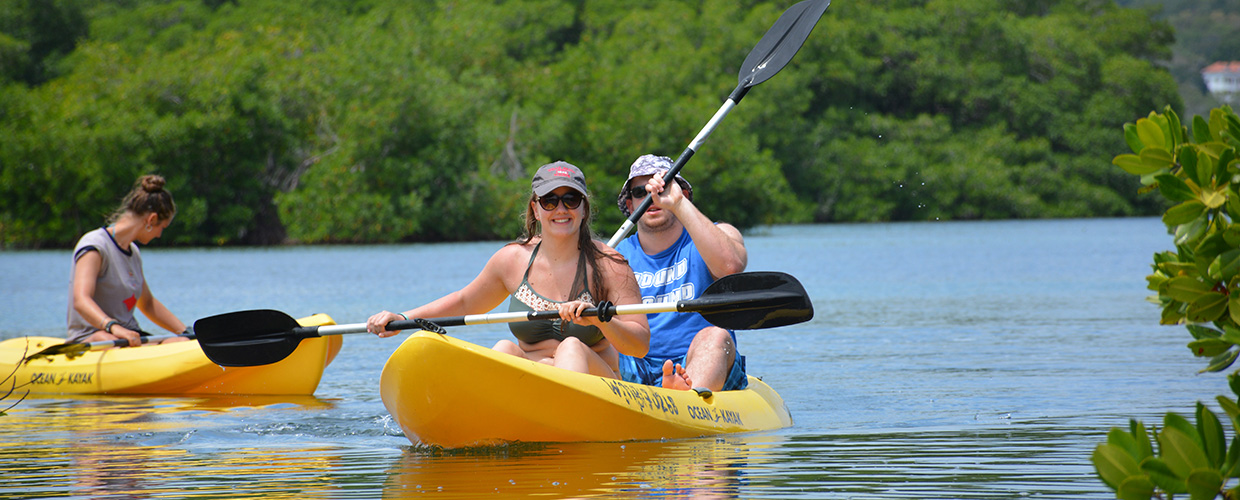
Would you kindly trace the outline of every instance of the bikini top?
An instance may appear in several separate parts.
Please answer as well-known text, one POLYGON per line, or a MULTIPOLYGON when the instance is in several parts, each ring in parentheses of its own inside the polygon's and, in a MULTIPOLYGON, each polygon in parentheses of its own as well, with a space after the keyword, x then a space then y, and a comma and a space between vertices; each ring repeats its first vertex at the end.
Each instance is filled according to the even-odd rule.
MULTIPOLYGON (((549 321, 530 321, 509 323, 510 330, 517 339, 529 344, 549 339, 563 340, 569 336, 576 337, 586 344, 592 345, 604 339, 604 333, 597 327, 580 325, 573 323, 565 323, 559 319, 549 321)), ((562 301, 549 300, 533 290, 528 281, 529 272, 540 246, 540 242, 534 249, 522 281, 517 290, 509 300, 509 312, 522 312, 555 310, 562 301)), ((579 258, 578 266, 572 290, 569 296, 582 301, 594 304, 588 285, 585 258, 583 254, 579 258)))

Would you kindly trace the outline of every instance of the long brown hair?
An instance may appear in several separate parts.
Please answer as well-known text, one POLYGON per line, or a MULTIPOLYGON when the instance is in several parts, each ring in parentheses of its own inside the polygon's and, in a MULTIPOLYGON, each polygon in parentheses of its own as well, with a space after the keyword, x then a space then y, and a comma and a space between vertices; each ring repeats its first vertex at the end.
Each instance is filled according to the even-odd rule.
POLYGON ((150 213, 155 213, 162 222, 175 216, 177 210, 171 193, 164 189, 165 179, 158 175, 143 175, 136 180, 131 190, 124 198, 120 206, 108 217, 108 223, 114 223, 127 212, 131 212, 140 217, 150 213))
MULTIPOLYGON (((617 253, 609 254, 604 252, 597 247, 593 233, 590 226, 592 211, 588 196, 583 201, 583 216, 579 230, 578 248, 584 255, 588 264, 591 269, 590 280, 592 284, 591 295, 598 301, 606 300, 608 289, 603 279, 603 274, 598 264, 601 259, 607 258, 617 262, 628 262, 617 253)), ((524 245, 533 240, 540 232, 535 206, 539 198, 532 192, 523 217, 524 234, 515 243, 524 245)))

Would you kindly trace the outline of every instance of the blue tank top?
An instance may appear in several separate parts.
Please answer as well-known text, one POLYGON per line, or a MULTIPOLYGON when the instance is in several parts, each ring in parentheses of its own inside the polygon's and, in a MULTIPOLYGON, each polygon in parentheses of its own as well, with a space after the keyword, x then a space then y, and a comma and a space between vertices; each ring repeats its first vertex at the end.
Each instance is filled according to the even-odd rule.
MULTIPOLYGON (((697 298, 714 281, 707 266, 685 229, 677 242, 664 251, 654 255, 648 255, 642 250, 637 233, 621 241, 616 248, 629 262, 641 290, 643 303, 665 303, 697 298)), ((712 325, 699 314, 695 313, 668 312, 647 314, 651 332, 650 349, 646 357, 664 359, 685 355, 695 335, 702 329, 712 325)), ((731 332, 735 344, 735 333, 731 332)))

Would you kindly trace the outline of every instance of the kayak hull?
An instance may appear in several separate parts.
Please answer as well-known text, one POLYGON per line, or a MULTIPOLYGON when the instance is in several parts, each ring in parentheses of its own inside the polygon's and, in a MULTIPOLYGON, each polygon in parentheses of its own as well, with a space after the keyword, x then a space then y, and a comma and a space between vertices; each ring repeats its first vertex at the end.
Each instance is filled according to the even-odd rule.
POLYGON ((380 378, 381 397, 385 405, 411 442, 450 448, 518 442, 620 441, 686 438, 717 434, 779 429, 793 424, 783 399, 763 381, 750 376, 748 390, 718 392, 704 398, 693 391, 671 390, 569 371, 502 353, 444 335, 422 331, 409 336, 395 351, 385 365, 380 378))
MULTIPOLYGON (((278 363, 251 367, 222 367, 208 360, 195 340, 131 348, 115 348, 88 352, 72 359, 62 355, 42 357, 23 364, 23 357, 64 342, 63 338, 41 337, 23 337, 0 342, 0 377, 11 374, 18 393, 26 389, 35 394, 133 394, 191 395, 208 394, 298 395, 311 395, 317 388, 323 371, 343 345, 340 335, 303 340, 293 354, 278 363)), ((297 320, 303 327, 335 324, 328 315, 319 314, 297 320)))

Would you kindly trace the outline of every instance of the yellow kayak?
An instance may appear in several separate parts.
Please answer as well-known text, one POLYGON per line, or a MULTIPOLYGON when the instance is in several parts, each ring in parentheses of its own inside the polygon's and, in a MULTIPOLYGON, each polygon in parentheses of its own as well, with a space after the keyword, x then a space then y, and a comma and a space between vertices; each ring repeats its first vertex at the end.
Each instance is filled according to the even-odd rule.
POLYGON ((779 429, 793 424, 782 398, 769 385, 751 376, 746 390, 716 392, 706 397, 693 391, 670 390, 568 371, 502 353, 441 334, 420 331, 407 338, 393 353, 382 370, 380 385, 382 401, 411 442, 450 448, 520 442, 626 441, 696 437, 706 435, 779 429))
MULTIPOLYGON (((72 359, 62 355, 38 358, 22 364, 24 357, 65 342, 63 338, 41 337, 21 337, 0 342, 0 377, 12 374, 19 394, 25 388, 36 394, 155 394, 174 395, 207 394, 309 395, 317 389, 323 371, 341 349, 341 336, 303 340, 292 355, 278 363, 251 367, 222 367, 210 361, 203 353, 196 340, 131 348, 116 348, 88 352, 72 359)), ((331 325, 335 322, 324 313, 297 320, 302 326, 331 325)))

